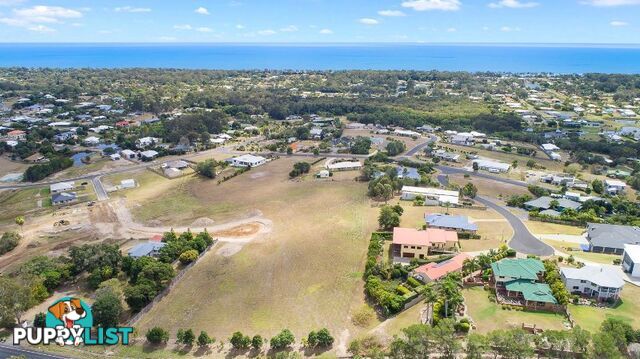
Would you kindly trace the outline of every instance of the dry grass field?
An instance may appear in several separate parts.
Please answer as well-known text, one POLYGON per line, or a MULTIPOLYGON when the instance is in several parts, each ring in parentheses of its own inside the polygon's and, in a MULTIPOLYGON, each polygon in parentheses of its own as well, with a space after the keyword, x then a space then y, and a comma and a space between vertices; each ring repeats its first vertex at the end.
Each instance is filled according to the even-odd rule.
POLYGON ((458 185, 461 187, 470 182, 474 184, 478 189, 478 193, 485 196, 496 198, 507 198, 513 195, 531 194, 526 188, 478 177, 464 178, 464 175, 460 174, 453 175, 449 175, 449 182, 458 185))
POLYGON ((29 166, 29 165, 9 160, 6 156, 0 156, 0 178, 10 173, 20 173, 25 171, 29 166))
MULTIPOLYGON (((147 328, 157 325, 169 328, 174 335, 178 328, 192 328, 196 331, 204 330, 219 338, 228 338, 234 331, 271 336, 283 328, 290 328, 298 338, 312 330, 327 326, 339 342, 356 331, 349 319, 350 313, 363 305, 361 274, 370 232, 375 230, 377 209, 370 207, 366 194, 366 185, 352 181, 289 180, 287 175, 296 160, 280 159, 266 165, 255 168, 220 185, 214 180, 186 179, 181 183, 169 186, 157 179, 155 199, 140 202, 133 215, 151 219, 148 213, 154 213, 166 225, 175 221, 189 222, 197 219, 192 215, 207 216, 218 222, 258 211, 273 222, 271 232, 255 242, 246 245, 238 252, 230 256, 224 249, 236 244, 219 244, 197 263, 168 295, 136 324, 142 334, 147 328), (170 208, 179 201, 188 201, 191 213, 170 208), (168 205, 165 212, 157 209, 164 203, 168 205)), ((153 189, 144 189, 144 178, 148 175, 142 174, 141 188, 124 194, 129 198, 142 198, 140 192, 152 199, 153 189)))

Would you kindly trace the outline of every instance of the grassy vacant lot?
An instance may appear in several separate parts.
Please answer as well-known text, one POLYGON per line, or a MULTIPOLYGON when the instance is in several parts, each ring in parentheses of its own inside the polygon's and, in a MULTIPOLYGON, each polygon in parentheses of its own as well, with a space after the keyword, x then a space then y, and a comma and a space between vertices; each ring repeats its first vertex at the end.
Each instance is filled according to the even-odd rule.
POLYGON ((32 215, 38 212, 46 211, 50 209, 51 205, 48 188, 28 188, 30 189, 12 190, 8 190, 0 192, 0 216, 0 225, 9 224, 13 223, 16 216, 23 215, 32 215))
POLYGON ((401 219, 401 226, 405 227, 420 228, 425 224, 424 217, 424 213, 448 213, 452 215, 465 215, 479 226, 478 233, 483 238, 479 240, 461 240, 462 251, 477 251, 490 249, 499 247, 504 241, 508 241, 513 236, 513 231, 506 219, 496 212, 492 210, 482 210, 459 208, 427 207, 419 207, 413 206, 411 202, 401 202, 401 204, 405 210, 401 219))
POLYGON ((449 175, 449 182, 462 187, 471 181, 478 189, 478 194, 495 198, 507 198, 514 195, 530 194, 527 189, 522 187, 495 181, 483 178, 477 177, 464 178, 464 175, 460 174, 453 175, 449 175))
POLYGON ((225 257, 217 253, 221 247, 234 244, 220 244, 197 263, 163 301, 142 318, 136 325, 142 334, 150 327, 159 325, 170 329, 173 335, 178 328, 192 328, 197 332, 204 330, 217 338, 227 338, 236 330, 270 337, 283 328, 290 328, 298 339, 311 330, 327 326, 337 339, 348 329, 347 335, 356 333, 349 319, 350 313, 363 305, 362 282, 361 278, 370 232, 375 230, 377 209, 369 207, 365 184, 353 182, 305 181, 290 181, 287 176, 295 160, 282 159, 253 169, 220 185, 214 180, 187 179, 179 186, 155 186, 162 192, 155 195, 164 198, 140 203, 138 215, 167 202, 166 214, 159 212, 165 226, 177 219, 186 222, 196 218, 171 208, 171 204, 178 202, 177 198, 191 202, 195 213, 209 216, 217 221, 257 210, 273 222, 271 233, 257 241, 246 245, 235 255, 225 257))
POLYGON ((608 318, 615 318, 627 322, 636 328, 640 326, 640 318, 638 315, 638 309, 640 306, 640 288, 634 285, 627 283, 623 289, 621 295, 622 303, 614 308, 598 308, 587 306, 581 306, 570 304, 568 309, 574 320, 584 329, 594 332, 598 330, 602 321, 608 318))
POLYGON ((498 329, 504 329, 520 327, 525 323, 530 325, 534 324, 543 329, 554 329, 558 330, 565 329, 565 324, 566 319, 562 315, 550 313, 538 312, 528 312, 509 310, 503 310, 500 305, 489 301, 488 296, 488 292, 481 287, 473 287, 475 288, 464 289, 463 293, 469 314, 475 323, 479 332, 486 333, 498 329))
POLYGON ((543 241, 558 250, 568 254, 572 255, 579 261, 588 261, 603 264, 613 264, 613 260, 622 258, 620 256, 607 254, 597 253, 585 252, 581 250, 579 244, 571 242, 555 240, 545 240, 543 241))
POLYGON ((535 235, 555 234, 572 235, 580 235, 585 232, 585 228, 581 227, 571 226, 559 224, 535 221, 523 221, 531 233, 535 235))

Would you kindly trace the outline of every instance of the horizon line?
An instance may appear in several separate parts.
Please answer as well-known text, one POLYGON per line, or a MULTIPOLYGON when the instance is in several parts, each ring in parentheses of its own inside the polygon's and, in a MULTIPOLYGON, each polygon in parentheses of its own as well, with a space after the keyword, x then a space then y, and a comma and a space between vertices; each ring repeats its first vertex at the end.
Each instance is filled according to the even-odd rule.
POLYGON ((230 41, 210 42, 191 42, 169 41, 129 42, 113 42, 109 41, 101 42, 0 42, 0 46, 15 45, 124 45, 209 45, 262 46, 373 46, 377 45, 394 46, 509 46, 532 47, 636 47, 640 47, 640 43, 583 43, 539 42, 422 42, 418 41, 394 42, 293 42, 234 42, 230 41))

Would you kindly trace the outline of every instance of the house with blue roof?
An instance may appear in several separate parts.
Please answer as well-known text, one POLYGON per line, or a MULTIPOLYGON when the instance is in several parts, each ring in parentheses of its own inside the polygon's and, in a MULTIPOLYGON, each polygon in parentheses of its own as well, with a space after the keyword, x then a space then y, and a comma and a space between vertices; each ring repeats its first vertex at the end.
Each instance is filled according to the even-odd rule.
POLYGON ((416 168, 400 166, 396 168, 397 174, 397 178, 400 179, 406 179, 421 180, 421 176, 416 168))
POLYGON ((136 259, 147 256, 152 257, 158 257, 160 249, 164 247, 167 244, 163 242, 153 242, 149 241, 149 242, 139 244, 135 246, 128 251, 128 255, 133 258, 136 259))

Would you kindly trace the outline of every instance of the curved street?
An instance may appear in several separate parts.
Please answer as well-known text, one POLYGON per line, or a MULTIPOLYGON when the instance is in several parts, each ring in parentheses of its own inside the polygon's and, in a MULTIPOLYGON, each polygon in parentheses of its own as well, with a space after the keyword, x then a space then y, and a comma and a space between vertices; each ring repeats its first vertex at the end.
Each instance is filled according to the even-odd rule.
MULTIPOLYGON (((552 256, 554 252, 553 248, 541 241, 530 233, 528 229, 524 224, 521 219, 509 211, 507 207, 483 196, 477 196, 475 200, 484 205, 495 210, 507 220, 513 229, 514 234, 508 244, 512 248, 521 253, 542 256, 552 256)), ((438 182, 445 186, 449 183, 446 174, 441 174, 437 176, 438 182)), ((494 180, 506 183, 510 183, 497 176, 489 176, 494 180)))

